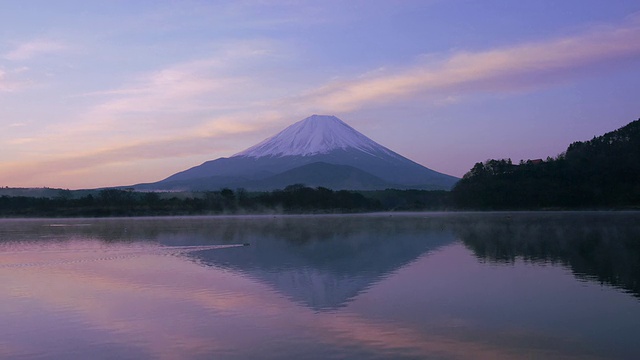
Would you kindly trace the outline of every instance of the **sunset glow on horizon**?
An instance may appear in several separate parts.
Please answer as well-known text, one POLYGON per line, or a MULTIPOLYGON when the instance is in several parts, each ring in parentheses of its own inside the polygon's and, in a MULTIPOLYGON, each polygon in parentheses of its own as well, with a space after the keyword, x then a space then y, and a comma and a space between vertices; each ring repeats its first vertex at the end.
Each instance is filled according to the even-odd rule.
POLYGON ((84 2, 71 0, 50 1, 3 2, 0 11, 0 125, 0 187, 56 187, 74 189, 126 185, 157 181, 208 160, 234 155, 311 114, 335 115, 373 140, 433 170, 460 177, 477 162, 492 158, 532 159, 558 155, 573 141, 588 140, 640 118, 637 96, 640 86, 640 2, 628 0, 504 1, 354 1, 302 2, 224 1, 84 2))

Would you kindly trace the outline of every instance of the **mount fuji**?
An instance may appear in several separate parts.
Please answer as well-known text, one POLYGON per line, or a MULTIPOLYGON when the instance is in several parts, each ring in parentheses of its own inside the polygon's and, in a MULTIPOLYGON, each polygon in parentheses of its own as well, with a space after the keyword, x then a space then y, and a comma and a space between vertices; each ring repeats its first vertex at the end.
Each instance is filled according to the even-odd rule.
POLYGON ((457 178, 431 170, 396 153, 370 139, 334 116, 313 115, 286 128, 279 133, 253 146, 230 157, 212 160, 173 175, 159 182, 134 185, 135 190, 216 190, 226 187, 260 191, 280 189, 293 184, 303 184, 314 187, 321 186, 336 190, 380 190, 389 188, 406 189, 448 190, 457 182, 457 178))

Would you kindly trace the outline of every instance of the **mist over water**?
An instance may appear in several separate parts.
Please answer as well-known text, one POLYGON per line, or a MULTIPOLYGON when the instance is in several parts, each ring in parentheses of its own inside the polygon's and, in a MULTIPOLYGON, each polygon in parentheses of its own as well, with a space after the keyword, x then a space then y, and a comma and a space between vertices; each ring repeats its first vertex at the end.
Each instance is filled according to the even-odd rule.
POLYGON ((640 213, 626 212, 540 213, 434 213, 310 216, 185 217, 170 218, 0 220, 0 324, 0 357, 9 359, 40 358, 46 359, 95 358, 113 359, 170 358, 198 359, 303 358, 413 359, 418 358, 634 358, 640 351, 636 338, 640 328, 640 213))

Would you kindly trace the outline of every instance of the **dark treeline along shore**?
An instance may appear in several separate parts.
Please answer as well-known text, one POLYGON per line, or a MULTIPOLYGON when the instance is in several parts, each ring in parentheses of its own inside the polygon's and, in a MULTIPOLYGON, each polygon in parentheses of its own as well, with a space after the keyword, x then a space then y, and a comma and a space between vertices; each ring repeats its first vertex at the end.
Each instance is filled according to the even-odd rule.
POLYGON ((395 190, 360 192, 342 190, 336 191, 325 188, 312 188, 296 183, 281 190, 269 192, 249 192, 242 189, 231 190, 227 188, 217 191, 195 192, 141 192, 123 189, 107 189, 92 191, 51 190, 51 196, 0 196, 0 217, 80 217, 131 216, 226 214, 304 213, 341 213, 387 211, 443 210, 450 204, 450 193, 445 191, 395 190))
POLYGON ((488 160, 483 163, 477 163, 453 188, 453 200, 458 208, 471 209, 531 209, 640 208, 640 118, 619 129, 594 138, 589 141, 572 143, 567 150, 554 158, 523 161, 514 165, 510 159, 488 160))
POLYGON ((554 158, 521 161, 516 165, 509 159, 493 159, 478 163, 449 191, 407 190, 350 191, 346 190, 333 190, 321 187, 313 188, 300 184, 291 185, 283 189, 269 192, 250 192, 243 189, 221 189, 217 191, 191 192, 143 192, 130 189, 114 188, 98 190, 24 189, 6 188, 0 189, 0 217, 52 216, 59 217, 92 216, 125 216, 282 213, 339 213, 385 211, 497 210, 625 209, 640 209, 640 119, 619 129, 594 138, 589 141, 572 143, 567 150, 554 158))

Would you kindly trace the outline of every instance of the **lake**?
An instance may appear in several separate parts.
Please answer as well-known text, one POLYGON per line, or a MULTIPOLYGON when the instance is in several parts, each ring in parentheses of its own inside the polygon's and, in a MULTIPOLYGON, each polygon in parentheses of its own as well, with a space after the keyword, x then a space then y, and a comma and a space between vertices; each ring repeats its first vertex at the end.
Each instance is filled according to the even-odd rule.
POLYGON ((640 212, 542 212, 538 213, 435 213, 299 216, 180 217, 168 218, 0 220, 0 359, 523 359, 640 359, 640 212))

